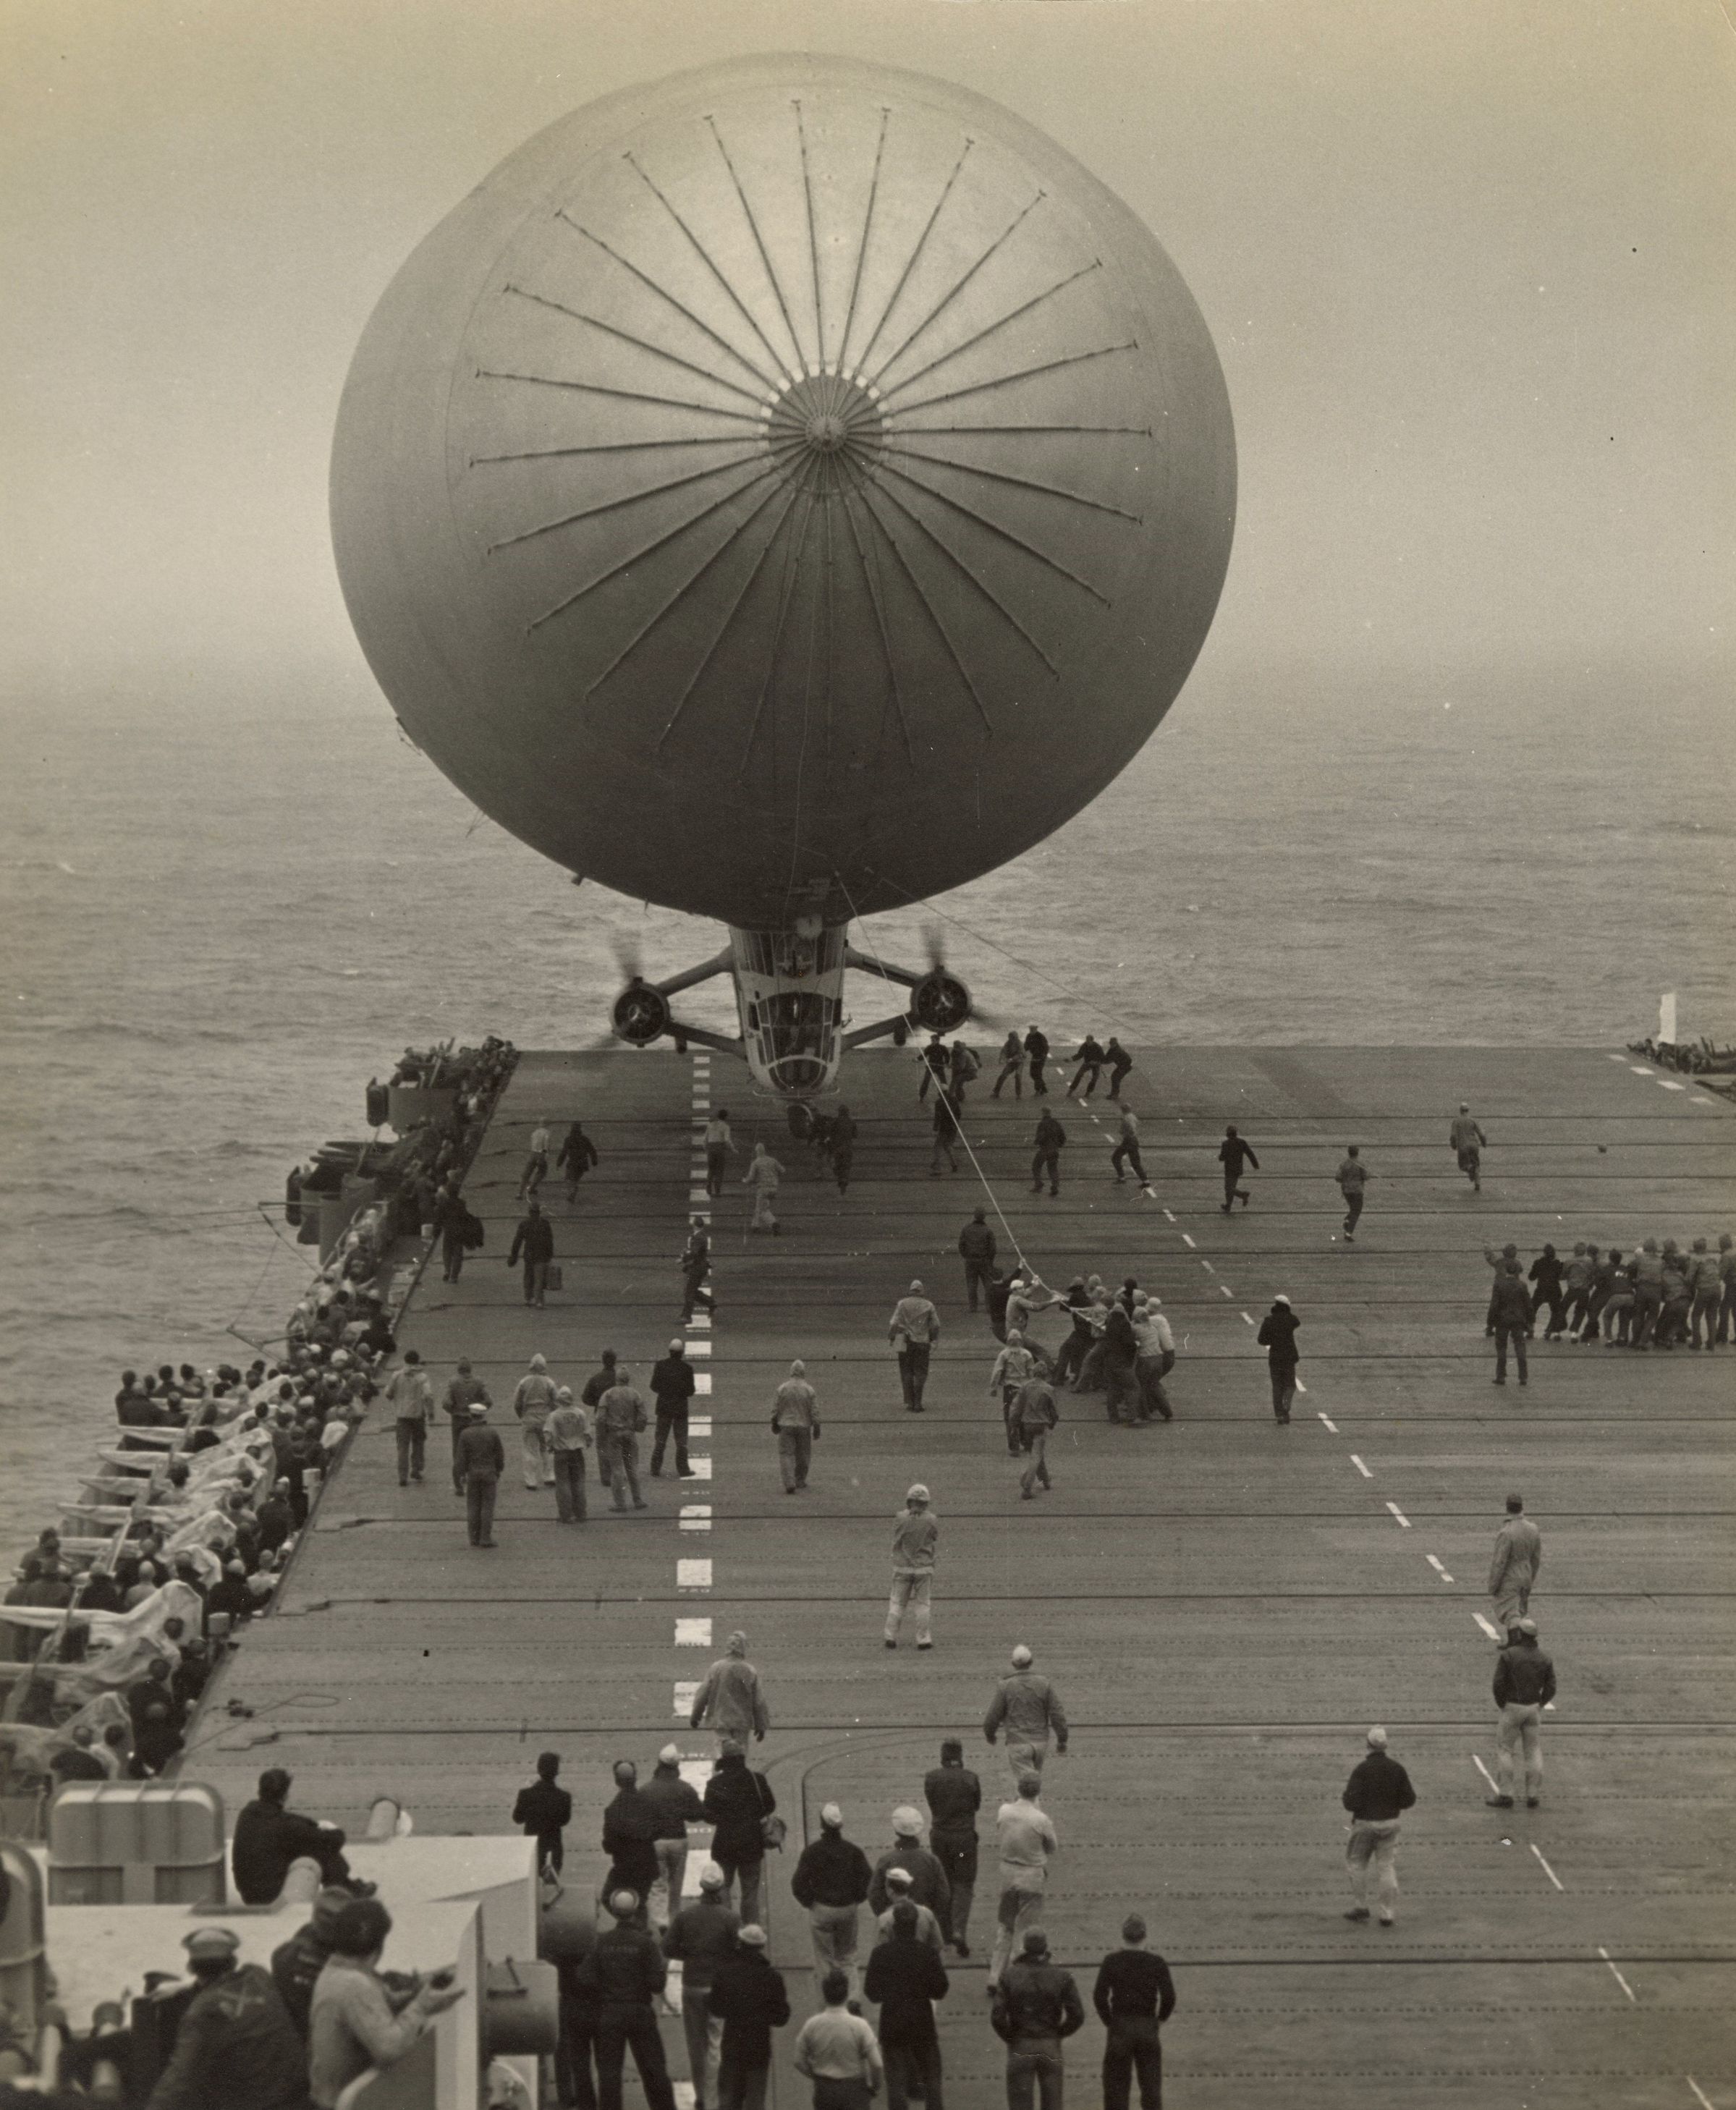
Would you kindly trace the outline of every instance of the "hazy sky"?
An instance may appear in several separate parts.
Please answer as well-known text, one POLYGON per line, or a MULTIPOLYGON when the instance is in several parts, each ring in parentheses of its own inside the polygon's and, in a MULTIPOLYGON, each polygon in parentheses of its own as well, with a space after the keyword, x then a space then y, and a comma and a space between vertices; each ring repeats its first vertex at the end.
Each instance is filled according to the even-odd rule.
POLYGON ((1729 668, 1736 592, 1736 38, 1717 0, 9 0, 0 24, 0 469, 8 537, 0 595, 7 686, 73 700, 121 674, 142 693, 200 688, 205 671, 276 668, 291 682, 352 676, 360 665, 332 571, 324 508, 329 437, 351 349, 388 276, 424 231, 522 139, 569 108, 629 82, 727 54, 800 46, 883 58, 968 83, 1048 130, 1140 211, 1188 278, 1215 334, 1235 407, 1242 473, 1238 545, 1209 654, 1226 670, 1304 659, 1345 671, 1403 666, 1426 682, 1490 664, 1646 663, 1692 675, 1729 668))

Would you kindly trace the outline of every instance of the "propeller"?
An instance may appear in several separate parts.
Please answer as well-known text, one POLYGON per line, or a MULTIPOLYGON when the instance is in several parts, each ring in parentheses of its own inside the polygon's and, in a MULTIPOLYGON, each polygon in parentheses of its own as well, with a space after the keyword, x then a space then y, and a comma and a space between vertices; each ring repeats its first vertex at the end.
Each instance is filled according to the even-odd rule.
POLYGON ((642 946, 637 935, 616 930, 611 935, 611 946, 618 968, 624 982, 642 975, 644 971, 642 946))
POLYGON ((936 920, 929 920, 922 926, 922 942, 931 969, 940 970, 945 967, 945 927, 936 920))

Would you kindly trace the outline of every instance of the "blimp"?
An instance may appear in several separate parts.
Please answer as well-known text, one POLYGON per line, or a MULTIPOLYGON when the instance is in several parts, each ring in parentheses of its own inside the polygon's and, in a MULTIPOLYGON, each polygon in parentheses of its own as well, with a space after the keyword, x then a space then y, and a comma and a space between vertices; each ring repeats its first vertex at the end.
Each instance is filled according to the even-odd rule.
POLYGON ((632 979, 613 1006, 611 1030, 639 1045, 666 1035, 739 1052, 764 1088, 800 1102, 831 1088, 846 1051, 874 1038, 961 1028, 972 1000, 943 959, 905 968, 851 944, 862 917, 927 900, 1013 859, 1081 810, 1128 764, 1178 695, 1208 634, 1229 564, 1235 504, 1235 450, 1228 393, 1207 325, 1180 274, 1136 214, 1058 144, 1007 109, 952 84, 882 66, 805 52, 730 61, 611 94, 554 123, 518 149, 424 238, 386 288, 353 355, 334 432, 330 508, 337 571, 360 647, 406 734, 484 813, 573 878, 723 923, 727 942, 682 973, 632 979), (720 975, 734 979, 739 1039, 681 1021, 673 1000, 720 975), (859 1026, 845 1014, 847 970, 879 976, 895 1008, 859 1026))

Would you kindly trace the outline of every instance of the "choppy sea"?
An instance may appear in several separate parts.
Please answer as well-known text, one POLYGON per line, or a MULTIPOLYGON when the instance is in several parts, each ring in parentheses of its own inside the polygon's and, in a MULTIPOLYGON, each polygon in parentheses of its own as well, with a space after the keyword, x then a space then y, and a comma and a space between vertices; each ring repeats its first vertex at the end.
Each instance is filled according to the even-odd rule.
MULTIPOLYGON (((233 1334, 275 1330, 306 1278, 306 1260, 261 1215, 292 1164, 326 1138, 360 1131, 361 1087, 406 1044, 497 1030, 526 1047, 583 1045, 601 1032, 625 942, 665 972, 716 942, 703 926, 570 882, 476 813, 398 734, 384 704, 359 683, 283 697, 102 695, 7 707, 0 721, 0 1127, 7 1203, 0 1216, 0 1559, 33 1537, 95 1451, 124 1365, 236 1356, 233 1334)), ((1118 1029, 1131 1042, 1619 1044, 1655 1027, 1660 991, 1678 991, 1683 1032, 1736 1039, 1736 957, 1731 944, 1736 826, 1728 697, 1587 674, 1338 686, 1303 675, 1245 683, 1204 668, 1140 758, 1090 809, 1029 855, 943 900, 949 953, 986 1008, 1118 1029)), ((919 958, 925 912, 874 919, 873 944, 890 957, 919 958)), ((725 1023, 720 991, 694 1011, 725 1023)))

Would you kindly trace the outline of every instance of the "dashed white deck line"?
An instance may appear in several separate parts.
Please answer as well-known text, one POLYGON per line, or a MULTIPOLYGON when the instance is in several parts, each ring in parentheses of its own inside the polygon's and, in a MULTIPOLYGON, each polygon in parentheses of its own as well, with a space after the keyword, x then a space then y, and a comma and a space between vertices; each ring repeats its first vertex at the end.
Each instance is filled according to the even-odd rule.
POLYGON ((1475 1623, 1489 1639, 1498 1641, 1502 1637, 1492 1623, 1482 1613, 1475 1613, 1472 1615, 1475 1623))
POLYGON ((1631 2004, 1637 2004, 1637 1997, 1632 1987, 1623 1974, 1612 1961, 1607 1949, 1599 1945, 1598 1953, 1609 1969, 1627 1999, 1631 2004))
MULTIPOLYGON (((677 2110, 696 2110, 696 2099, 695 2086, 691 2081, 672 2081, 670 2085, 677 2110)), ((683 1895, 688 1895, 687 1881, 684 1876, 683 1895)))
POLYGON ((1626 1059, 1625 1055, 1611 1053, 1606 1058, 1618 1064, 1625 1064, 1626 1059))
POLYGON ((1693 1097, 1692 1103, 1697 1105, 1707 1106, 1716 1106, 1719 1103, 1710 1097, 1697 1094, 1693 1097))
POLYGON ((1474 1764, 1491 1791, 1497 1794, 1500 1792, 1498 1782, 1480 1756, 1474 1753, 1472 1756, 1474 1764))
POLYGON ((1565 1892, 1565 1887, 1536 1844, 1533 1841, 1530 1845, 1530 1850, 1538 1861, 1551 1883, 1557 1891, 1565 1892))
POLYGON ((1184 1233, 1181 1234, 1184 1243, 1190 1248, 1195 1248, 1195 1242, 1190 1235, 1184 1233))
POLYGON ((1322 1411, 1317 1410, 1318 1418, 1330 1433, 1339 1433, 1336 1424, 1322 1411))
MULTIPOLYGON (((702 1792, 713 1769, 712 1761, 707 1755, 689 1754, 678 1760, 678 1773, 684 1782, 702 1792)), ((696 1860, 700 1870, 705 1866, 707 1856, 690 1854, 689 1868, 692 1868, 696 1860)), ((696 1890, 698 1886, 696 1881, 693 1887, 696 1890)))
POLYGON ((686 1589, 709 1591, 713 1587, 713 1561, 709 1559, 682 1559, 677 1562, 677 1585, 678 1589, 686 1589))
POLYGON ((1227 1285, 1219 1284, 1220 1293, 1226 1298, 1233 1302, 1233 1290, 1227 1285))
POLYGON ((710 1332, 713 1319, 709 1312, 696 1312, 684 1322, 689 1331, 710 1332))
MULTIPOLYGON (((709 1415, 693 1415, 690 1416, 689 1429, 690 1436, 696 1440, 709 1439, 713 1433, 713 1418, 709 1415)), ((697 1382, 697 1392, 708 1396, 710 1392, 709 1373, 701 1374, 697 1382)))
POLYGON ((1200 1263, 1203 1268, 1208 1272, 1215 1274, 1216 1270, 1212 1263, 1208 1260, 1202 1259, 1200 1263))
POLYGON ((1167 1221, 1172 1224, 1176 1220, 1173 1212, 1166 1207, 1163 1210, 1163 1213, 1167 1221))
POLYGON ((1702 2110, 1716 2110, 1716 2107, 1706 2094, 1691 2075, 1684 2075, 1684 2078, 1702 2110))
POLYGON ((1299 1378, 1296 1382, 1295 1388, 1299 1394, 1306 1396, 1308 1388, 1304 1383, 1299 1378))
POLYGON ((709 1357, 712 1349, 710 1341, 701 1338, 696 1338, 687 1344, 686 1352, 692 1357, 709 1357))
POLYGON ((683 1505, 679 1513, 678 1529, 685 1533, 709 1533, 712 1528, 712 1512, 709 1505, 683 1505))
POLYGON ((1668 1091, 1677 1092, 1685 1091, 1688 1088, 1678 1081, 1660 1079, 1658 1081, 1661 1089, 1668 1091))
MULTIPOLYGON (((712 1374, 709 1372, 696 1372, 696 1396, 710 1397, 712 1392, 712 1374)), ((705 1433, 709 1433, 709 1424, 705 1433)))
POLYGON ((1412 1528, 1409 1520, 1395 1503, 1389 1501, 1385 1505, 1400 1527, 1403 1528, 1412 1528))
POLYGON ((675 1681, 673 1690, 673 1714, 674 1718, 686 1720, 690 1718, 702 1680, 675 1681))
POLYGON ((1442 1581, 1448 1583, 1453 1582, 1453 1578, 1445 1569, 1437 1556, 1430 1554, 1425 1556, 1428 1563, 1437 1573, 1442 1581))
POLYGON ((1629 1066, 1634 1074, 1648 1077, 1653 1074, 1648 1066, 1630 1064, 1629 1066))
POLYGON ((1371 1480, 1373 1474, 1358 1454, 1350 1454, 1351 1461, 1363 1478, 1371 1480))
POLYGON ((675 1646, 679 1646, 709 1647, 713 1643, 713 1620, 709 1617, 678 1618, 675 1623, 675 1646))
POLYGON ((690 1455, 689 1464, 692 1477, 709 1483, 713 1478, 713 1460, 709 1455, 690 1455))

